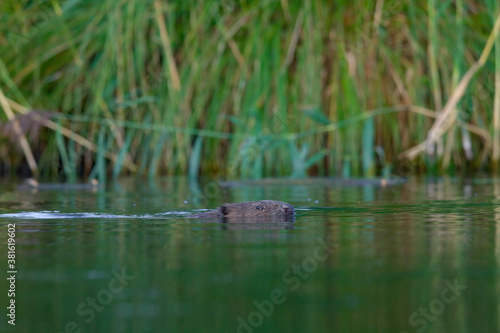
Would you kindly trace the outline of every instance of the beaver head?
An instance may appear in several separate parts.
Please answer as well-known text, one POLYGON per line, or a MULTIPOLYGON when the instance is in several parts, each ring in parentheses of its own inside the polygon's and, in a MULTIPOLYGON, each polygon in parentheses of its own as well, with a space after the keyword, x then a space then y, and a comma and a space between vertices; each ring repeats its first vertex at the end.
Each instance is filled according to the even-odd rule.
POLYGON ((217 208, 217 210, 221 217, 225 217, 229 218, 234 217, 252 217, 263 218, 267 217, 292 216, 294 215, 294 207, 290 204, 281 201, 265 200, 257 201, 235 203, 227 203, 217 208))

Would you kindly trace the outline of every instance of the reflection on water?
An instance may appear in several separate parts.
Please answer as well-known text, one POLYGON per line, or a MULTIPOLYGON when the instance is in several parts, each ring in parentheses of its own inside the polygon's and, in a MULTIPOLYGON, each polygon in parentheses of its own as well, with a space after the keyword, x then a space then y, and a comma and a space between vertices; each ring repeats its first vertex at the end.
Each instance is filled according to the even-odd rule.
MULTIPOLYGON (((496 255, 497 263, 500 263, 500 183, 493 184, 494 197, 493 202, 495 203, 494 212, 495 210, 494 219, 496 229, 495 238, 495 247, 496 245, 495 251, 496 255)), ((499 286, 499 291, 500 289, 500 284, 499 286)), ((499 312, 500 314, 500 309, 499 312)))
MULTIPOLYGON (((61 190, 29 191, 17 189, 13 183, 0 193, 0 219, 3 229, 10 223, 16 223, 16 259, 18 267, 16 298, 16 327, 0 322, 1 332, 203 332, 498 332, 499 326, 500 190, 500 179, 413 179, 397 186, 382 186, 378 184, 347 186, 315 182, 295 184, 245 184, 222 188, 191 184, 183 179, 176 178, 148 183, 133 180, 119 182, 97 191, 61 190), (225 202, 260 200, 273 199, 292 203, 296 209, 295 223, 225 223, 184 218, 200 208, 214 208, 225 202)), ((6 249, 7 235, 2 231, 0 240, 6 249)), ((9 289, 4 278, 0 283, 1 290, 9 289)))

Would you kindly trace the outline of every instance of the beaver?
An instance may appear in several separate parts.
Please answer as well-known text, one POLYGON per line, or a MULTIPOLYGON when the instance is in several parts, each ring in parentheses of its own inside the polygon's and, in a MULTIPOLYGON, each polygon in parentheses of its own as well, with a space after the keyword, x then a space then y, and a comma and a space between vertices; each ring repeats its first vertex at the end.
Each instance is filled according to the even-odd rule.
POLYGON ((237 218, 240 222, 241 220, 262 221, 293 221, 295 211, 292 205, 281 201, 265 200, 261 200, 259 201, 254 201, 235 203, 226 203, 217 208, 217 209, 188 216, 188 218, 219 219, 228 220, 237 218))

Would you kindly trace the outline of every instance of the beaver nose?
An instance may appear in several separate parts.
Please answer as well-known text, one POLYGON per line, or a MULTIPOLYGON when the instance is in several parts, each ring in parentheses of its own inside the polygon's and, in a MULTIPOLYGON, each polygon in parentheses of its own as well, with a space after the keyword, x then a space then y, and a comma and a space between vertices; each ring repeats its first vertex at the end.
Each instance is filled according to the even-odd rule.
POLYGON ((290 211, 291 209, 289 208, 292 208, 288 205, 283 205, 282 208, 285 213, 290 211))

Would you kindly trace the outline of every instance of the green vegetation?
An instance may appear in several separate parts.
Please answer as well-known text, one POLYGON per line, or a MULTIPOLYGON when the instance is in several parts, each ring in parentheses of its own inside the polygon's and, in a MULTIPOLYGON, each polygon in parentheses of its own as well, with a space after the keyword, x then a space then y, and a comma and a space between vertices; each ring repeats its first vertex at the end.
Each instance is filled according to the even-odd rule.
POLYGON ((404 164, 412 170, 451 172, 462 170, 498 170, 500 166, 500 37, 493 34, 500 7, 498 0, 476 1, 402 1, 398 0, 356 1, 274 1, 204 0, 163 1, 69 0, 63 1, 13 0, 0 3, 0 170, 5 174, 18 173, 30 167, 32 173, 47 177, 72 180, 82 176, 104 178, 128 173, 154 176, 162 174, 222 174, 226 177, 258 178, 268 176, 294 176, 319 175, 368 177, 400 173, 402 153, 425 140, 435 121, 453 93, 457 91, 458 105, 449 104, 451 123, 441 126, 444 135, 435 137, 432 156, 424 152, 404 164), (460 85, 461 79, 483 54, 483 61, 469 81, 460 85), (489 39, 493 48, 483 52, 489 39))

